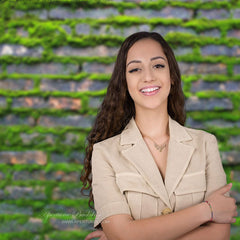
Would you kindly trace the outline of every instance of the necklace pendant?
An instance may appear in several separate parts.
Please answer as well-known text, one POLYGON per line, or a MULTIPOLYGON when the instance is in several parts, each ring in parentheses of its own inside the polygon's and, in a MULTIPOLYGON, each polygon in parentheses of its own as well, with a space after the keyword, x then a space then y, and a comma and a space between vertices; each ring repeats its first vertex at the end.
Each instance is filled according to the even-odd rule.
POLYGON ((162 145, 161 146, 156 143, 154 143, 155 148, 160 152, 162 152, 162 150, 166 147, 166 143, 162 145))

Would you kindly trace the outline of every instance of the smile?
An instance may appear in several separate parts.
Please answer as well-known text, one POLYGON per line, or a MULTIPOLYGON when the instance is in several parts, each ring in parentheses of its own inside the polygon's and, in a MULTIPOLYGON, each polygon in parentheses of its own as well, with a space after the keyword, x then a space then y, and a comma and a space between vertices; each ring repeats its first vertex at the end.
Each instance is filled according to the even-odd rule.
POLYGON ((152 87, 147 87, 140 89, 140 92, 144 94, 144 95, 151 96, 149 95, 154 95, 159 91, 160 87, 156 86, 152 87))

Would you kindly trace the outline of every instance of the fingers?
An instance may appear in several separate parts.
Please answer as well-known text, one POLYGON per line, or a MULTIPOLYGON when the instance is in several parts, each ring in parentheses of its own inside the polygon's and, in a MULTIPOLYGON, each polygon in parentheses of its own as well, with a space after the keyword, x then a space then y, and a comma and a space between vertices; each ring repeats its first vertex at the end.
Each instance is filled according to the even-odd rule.
POLYGON ((232 183, 230 183, 226 185, 218 190, 216 191, 221 194, 225 194, 225 193, 229 192, 232 186, 232 183))
POLYGON ((92 232, 86 236, 84 240, 91 240, 93 238, 102 237, 100 236, 104 235, 103 231, 99 230, 92 232))

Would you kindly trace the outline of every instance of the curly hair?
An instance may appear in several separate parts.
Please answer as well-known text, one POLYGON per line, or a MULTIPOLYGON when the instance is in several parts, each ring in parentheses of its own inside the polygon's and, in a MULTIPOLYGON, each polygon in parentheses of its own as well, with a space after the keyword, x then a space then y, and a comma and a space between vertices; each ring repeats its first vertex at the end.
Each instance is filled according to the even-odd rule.
POLYGON ((158 42, 161 46, 168 61, 170 71, 171 87, 168 99, 168 113, 170 117, 182 125, 184 125, 186 119, 186 115, 184 105, 185 100, 181 85, 181 77, 179 68, 173 52, 168 44, 161 35, 155 32, 138 32, 129 36, 122 44, 119 50, 112 75, 109 83, 105 97, 102 103, 91 131, 87 139, 86 155, 84 161, 84 167, 82 171, 80 180, 82 181, 83 185, 82 190, 90 190, 89 195, 89 205, 92 209, 91 203, 94 203, 91 185, 92 181, 91 170, 91 162, 93 147, 94 144, 121 133, 132 117, 135 117, 135 110, 134 103, 128 92, 126 77, 126 63, 128 51, 133 45, 133 44, 142 39, 149 38, 158 42))

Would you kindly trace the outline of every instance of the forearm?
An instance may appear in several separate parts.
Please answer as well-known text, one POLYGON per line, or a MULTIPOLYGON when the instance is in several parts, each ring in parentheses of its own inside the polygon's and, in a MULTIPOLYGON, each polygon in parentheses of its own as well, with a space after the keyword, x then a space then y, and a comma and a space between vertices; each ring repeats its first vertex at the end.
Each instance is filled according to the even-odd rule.
POLYGON ((155 217, 146 219, 136 220, 132 220, 126 221, 126 219, 117 218, 113 218, 109 217, 105 224, 103 221, 103 229, 107 236, 108 240, 126 240, 131 239, 146 240, 175 240, 187 233, 199 227, 210 219, 210 215, 207 204, 202 203, 188 208, 168 215, 155 217))
POLYGON ((229 224, 224 224, 208 223, 207 225, 201 226, 194 230, 186 234, 179 238, 176 239, 179 240, 203 240, 201 239, 208 240, 229 240, 230 238, 230 229, 231 225, 229 224))

